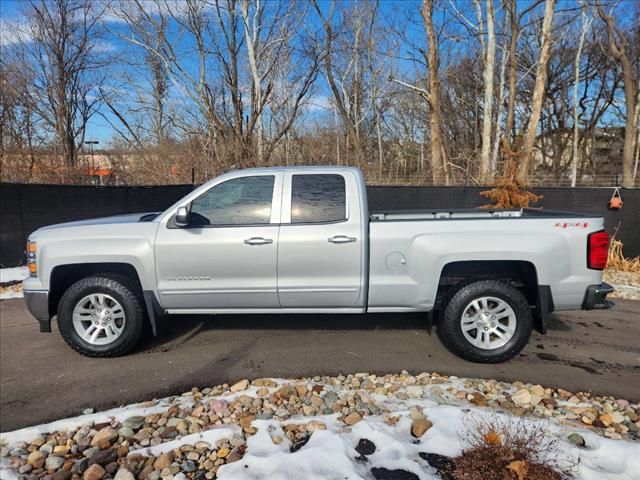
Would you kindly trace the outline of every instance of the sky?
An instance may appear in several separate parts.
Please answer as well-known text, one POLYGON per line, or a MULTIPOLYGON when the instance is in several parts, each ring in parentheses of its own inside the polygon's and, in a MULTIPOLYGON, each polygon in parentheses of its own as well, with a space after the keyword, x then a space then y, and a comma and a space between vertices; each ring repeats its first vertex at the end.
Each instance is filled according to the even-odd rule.
MULTIPOLYGON (((22 13, 29 4, 29 0, 0 0, 0 36, 3 46, 21 41, 15 27, 22 25, 26 22, 22 13)), ((119 137, 109 122, 118 123, 117 118, 104 106, 100 111, 102 115, 94 115, 89 122, 87 140, 96 140, 100 142, 100 146, 107 146, 113 138, 119 137), (103 117, 107 117, 108 121, 103 117)), ((323 79, 322 75, 319 75, 313 93, 310 98, 305 112, 307 120, 310 116, 316 119, 324 115, 333 119, 333 109, 330 99, 330 91, 323 79)), ((115 55, 125 54, 132 51, 132 46, 127 42, 118 38, 117 33, 126 33, 121 22, 113 18, 107 17, 106 27, 116 34, 108 35, 108 39, 100 44, 100 48, 107 53, 115 55)), ((412 2, 400 2, 393 0, 382 0, 380 6, 380 17, 391 18, 398 14, 400 4, 404 8, 412 2)), ((320 28, 320 24, 314 12, 306 18, 313 28, 320 28)), ((329 5, 328 0, 318 0, 326 13, 329 5)), ((121 68, 127 68, 118 66, 113 70, 117 71, 121 68)), ((173 94, 180 95, 174 89, 173 94)), ((124 73, 121 69, 119 74, 124 73)))
MULTIPOLYGON (((415 65, 407 59, 408 53, 407 43, 424 44, 424 33, 420 24, 419 9, 420 2, 413 0, 402 1, 392 0, 382 0, 380 4, 380 17, 388 24, 398 22, 405 26, 404 36, 403 40, 394 52, 398 78, 402 77, 404 72, 415 71, 415 65), (410 13, 413 21, 405 22, 410 13)), ((4 46, 18 39, 14 25, 24 23, 25 19, 21 17, 21 10, 29 5, 27 0, 0 0, 0 38, 4 46)), ((333 118, 333 112, 331 104, 331 94, 321 74, 309 103, 306 115, 316 119, 322 116, 333 118)), ((123 26, 112 18, 106 22, 106 27, 114 33, 105 38, 98 46, 105 53, 116 55, 124 54, 131 50, 131 45, 117 37, 117 33, 123 33, 123 26)), ((454 28, 448 27, 447 34, 440 37, 446 39, 448 47, 444 53, 452 58, 442 58, 441 63, 446 64, 448 60, 455 61, 456 54, 467 53, 470 44, 463 41, 459 43, 457 38, 469 34, 459 25, 454 28)), ((87 140, 98 140, 101 146, 108 146, 109 141, 114 137, 115 131, 103 116, 94 115, 89 124, 87 140)), ((473 3, 459 0, 454 4, 469 18, 474 20, 473 3)), ((118 75, 134 73, 119 65, 110 70, 111 82, 117 82, 118 75)), ((560 0, 557 12, 569 9, 575 9, 577 4, 574 0, 560 0)), ((450 19, 441 10, 436 10, 436 24, 448 23, 450 19)), ((309 16, 308 25, 312 29, 319 26, 317 15, 313 14, 309 16)), ((117 123, 115 116, 103 107, 100 112, 111 121, 117 123)), ((496 23, 500 25, 502 12, 499 7, 500 2, 496 1, 497 9, 496 23)), ((323 9, 327 12, 329 3, 325 0, 321 0, 323 9)), ((519 7, 523 8, 531 0, 520 0, 519 7)), ((127 92, 123 92, 123 101, 126 101, 127 92)), ((173 90, 173 96, 181 93, 173 90)), ((113 88, 119 88, 115 83, 113 88)), ((563 13, 557 13, 557 17, 563 13)))
MULTIPOLYGON (((4 46, 23 41, 16 28, 26 23, 23 12, 29 5, 29 0, 0 0, 0 41, 4 46)), ((118 120, 108 108, 102 107, 100 111, 101 115, 94 115, 89 122, 87 140, 98 141, 101 146, 108 146, 113 138, 119 138, 110 122, 118 125, 118 120)), ((106 39, 98 47, 106 53, 114 55, 126 54, 136 50, 126 41, 119 39, 117 35, 126 33, 123 25, 120 20, 108 16, 104 26, 114 34, 108 34, 106 39)), ((319 75, 316 91, 310 98, 306 113, 316 117, 327 113, 332 108, 328 96, 330 92, 319 75)), ((138 75, 139 71, 131 71, 127 72, 128 68, 122 65, 117 65, 111 69, 116 76, 128 73, 138 75)), ((182 95, 174 89, 170 95, 182 95)), ((384 10, 390 11, 390 5, 383 5, 384 10)), ((316 18, 312 14, 309 18, 316 18)))

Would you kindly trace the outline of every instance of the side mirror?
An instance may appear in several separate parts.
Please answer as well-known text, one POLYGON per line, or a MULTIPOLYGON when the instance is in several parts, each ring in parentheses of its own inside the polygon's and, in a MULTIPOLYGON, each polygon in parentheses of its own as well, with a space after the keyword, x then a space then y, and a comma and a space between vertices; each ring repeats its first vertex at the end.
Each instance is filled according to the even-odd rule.
POLYGON ((186 206, 182 206, 180 207, 179 207, 175 216, 175 224, 180 227, 183 227, 189 225, 190 221, 190 215, 188 210, 186 206))

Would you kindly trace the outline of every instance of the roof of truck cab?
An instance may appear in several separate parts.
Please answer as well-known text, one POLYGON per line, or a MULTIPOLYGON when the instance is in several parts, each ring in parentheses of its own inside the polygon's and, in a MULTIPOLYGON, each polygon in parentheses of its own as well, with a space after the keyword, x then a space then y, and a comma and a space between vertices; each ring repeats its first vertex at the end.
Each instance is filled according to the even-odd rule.
POLYGON ((288 167, 284 166, 262 167, 230 170, 210 179, 197 188, 199 191, 203 187, 209 186, 215 183, 245 176, 248 174, 253 175, 271 175, 277 172, 296 172, 307 173, 316 172, 320 173, 339 172, 350 172, 364 181, 364 176, 360 169, 356 167, 346 166, 296 166, 288 167))
POLYGON ((318 166, 284 166, 262 167, 257 167, 237 169, 232 169, 223 173, 228 174, 241 172, 262 173, 267 173, 275 171, 313 171, 332 170, 339 171, 337 170, 360 171, 359 167, 346 166, 324 165, 325 166, 320 165, 318 166))

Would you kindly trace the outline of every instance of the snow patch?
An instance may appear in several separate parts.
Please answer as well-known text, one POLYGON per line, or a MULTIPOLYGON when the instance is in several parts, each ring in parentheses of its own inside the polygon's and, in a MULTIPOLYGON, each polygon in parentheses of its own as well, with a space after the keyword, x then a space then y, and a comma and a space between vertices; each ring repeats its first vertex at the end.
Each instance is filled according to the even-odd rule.
POLYGON ((22 267, 4 268, 0 269, 0 284, 12 282, 23 281, 29 277, 28 267, 24 266, 22 267))
POLYGON ((29 277, 29 273, 27 267, 16 267, 12 268, 6 268, 0 269, 0 300, 19 298, 23 298, 22 285, 14 282, 21 282, 29 277))

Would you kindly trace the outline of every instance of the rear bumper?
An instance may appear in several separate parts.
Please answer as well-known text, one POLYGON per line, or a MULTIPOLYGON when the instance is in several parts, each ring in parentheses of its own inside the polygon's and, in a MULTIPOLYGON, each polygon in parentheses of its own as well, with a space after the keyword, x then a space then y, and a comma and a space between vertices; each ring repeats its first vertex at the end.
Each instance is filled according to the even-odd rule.
POLYGON ((25 302, 28 310, 38 321, 40 325, 40 332, 51 332, 51 319, 49 312, 48 291, 33 291, 25 290, 24 293, 25 302))
POLYGON ((614 291, 614 288, 610 285, 604 282, 600 284, 587 287, 584 300, 582 306, 582 308, 586 310, 597 309, 607 309, 612 307, 615 304, 605 297, 610 293, 614 291))

